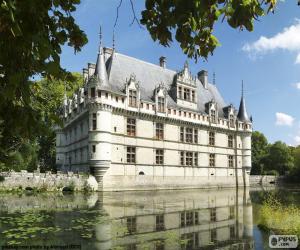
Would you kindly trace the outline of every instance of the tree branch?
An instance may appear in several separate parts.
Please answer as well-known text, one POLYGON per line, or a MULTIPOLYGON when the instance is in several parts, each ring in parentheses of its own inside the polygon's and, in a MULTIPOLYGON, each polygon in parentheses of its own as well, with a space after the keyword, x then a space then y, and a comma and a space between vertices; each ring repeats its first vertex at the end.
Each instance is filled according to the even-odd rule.
POLYGON ((134 7, 133 2, 134 1, 130 0, 132 12, 133 14, 133 19, 130 25, 131 27, 135 21, 142 30, 143 28, 140 23, 136 16, 136 13, 134 7))
POLYGON ((122 4, 123 0, 120 0, 119 4, 116 11, 116 17, 114 25, 114 29, 116 26, 118 21, 119 15, 119 10, 122 4))

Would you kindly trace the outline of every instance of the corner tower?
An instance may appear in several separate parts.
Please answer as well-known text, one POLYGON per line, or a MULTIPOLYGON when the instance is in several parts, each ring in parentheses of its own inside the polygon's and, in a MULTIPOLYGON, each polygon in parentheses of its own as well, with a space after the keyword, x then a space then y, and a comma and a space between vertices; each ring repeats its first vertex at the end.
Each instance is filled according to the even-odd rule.
POLYGON ((101 41, 102 40, 101 27, 100 29, 100 41, 97 59, 94 74, 89 79, 87 83, 89 119, 89 164, 91 172, 95 177, 99 185, 99 190, 102 190, 103 186, 103 177, 110 166, 111 162, 111 130, 112 108, 111 104, 102 96, 104 95, 108 95, 110 88, 107 71, 104 58, 104 54, 101 41))
POLYGON ((244 95, 244 86, 242 81, 242 94, 239 108, 238 115, 237 116, 238 120, 242 122, 242 130, 241 134, 242 148, 242 164, 243 178, 244 186, 250 186, 249 181, 251 168, 252 164, 251 163, 251 141, 252 127, 251 125, 252 123, 247 113, 244 95))

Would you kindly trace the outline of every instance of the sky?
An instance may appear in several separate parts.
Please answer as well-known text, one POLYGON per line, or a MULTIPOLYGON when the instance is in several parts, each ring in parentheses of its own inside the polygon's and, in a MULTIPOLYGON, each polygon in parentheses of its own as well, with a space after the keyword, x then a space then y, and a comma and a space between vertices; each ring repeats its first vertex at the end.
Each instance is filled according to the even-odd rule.
MULTIPOLYGON (((200 60, 196 63, 192 59, 187 59, 176 42, 172 43, 169 48, 164 47, 153 41, 145 28, 141 28, 135 23, 131 25, 133 16, 129 0, 124 0, 119 10, 119 17, 115 29, 115 45, 117 52, 146 61, 157 64, 160 56, 165 56, 167 60, 167 68, 175 70, 182 70, 185 60, 188 60, 191 72, 195 75, 202 69, 208 70, 209 80, 213 81, 213 72, 215 72, 215 82, 226 103, 231 103, 238 109, 241 93, 241 82, 244 81, 245 96, 248 113, 252 115, 254 129, 263 133, 271 143, 280 140, 290 145, 300 145, 300 139, 300 8, 295 0, 280 1, 275 12, 261 18, 255 24, 253 32, 236 30, 229 27, 226 22, 216 24, 214 32, 221 44, 207 61, 200 60)), ((99 26, 102 25, 103 40, 104 46, 112 47, 113 32, 119 0, 83 0, 74 14, 76 22, 87 35, 89 42, 76 56, 71 48, 64 46, 61 61, 62 66, 70 71, 81 72, 88 62, 95 62, 99 40, 99 26)), ((144 0, 133 0, 135 11, 138 17, 144 7, 144 0)))

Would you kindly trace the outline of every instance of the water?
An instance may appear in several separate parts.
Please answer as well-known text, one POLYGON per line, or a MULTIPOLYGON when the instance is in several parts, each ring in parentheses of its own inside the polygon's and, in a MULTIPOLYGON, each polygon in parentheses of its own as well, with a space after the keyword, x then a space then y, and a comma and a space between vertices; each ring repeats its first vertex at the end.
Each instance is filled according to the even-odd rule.
POLYGON ((126 250, 143 249, 155 250, 166 249, 268 249, 268 235, 260 230, 256 225, 259 214, 260 205, 267 193, 274 192, 288 204, 293 203, 300 206, 300 191, 275 190, 267 191, 260 188, 256 190, 239 189, 207 190, 188 190, 133 192, 123 192, 67 195, 51 194, 0 194, 0 249, 28 249, 122 249, 126 250))

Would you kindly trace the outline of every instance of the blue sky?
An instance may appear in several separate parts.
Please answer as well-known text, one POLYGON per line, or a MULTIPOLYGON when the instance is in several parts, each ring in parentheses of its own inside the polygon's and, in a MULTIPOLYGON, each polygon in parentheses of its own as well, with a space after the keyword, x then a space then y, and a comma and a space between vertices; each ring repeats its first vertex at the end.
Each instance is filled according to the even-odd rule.
MULTIPOLYGON (((235 30, 229 27, 225 22, 217 25, 214 32, 221 44, 207 61, 199 60, 197 64, 192 60, 188 60, 192 73, 195 74, 202 69, 208 70, 210 82, 214 71, 216 75, 216 83, 223 97, 227 103, 232 103, 238 108, 241 90, 241 81, 244 80, 246 101, 248 112, 253 116, 254 124, 254 129, 263 132, 270 142, 281 140, 291 145, 300 145, 300 21, 299 8, 296 0, 279 1, 276 12, 260 19, 255 25, 255 30, 251 32, 235 30)), ((74 16, 76 21, 87 34, 89 42, 80 53, 74 55, 73 50, 64 46, 61 61, 63 67, 71 71, 81 71, 87 62, 95 62, 97 50, 99 25, 102 24, 104 46, 112 47, 112 38, 113 28, 116 16, 116 10, 119 0, 82 0, 74 16)), ((173 43, 169 49, 153 42, 147 31, 134 24, 130 26, 132 19, 132 14, 129 0, 124 0, 120 9, 118 22, 115 30, 116 50, 121 53, 154 63, 158 63, 158 58, 162 55, 167 56, 167 67, 176 70, 181 70, 186 59, 177 43, 173 43)), ((137 16, 143 8, 144 1, 134 1, 137 16)))

